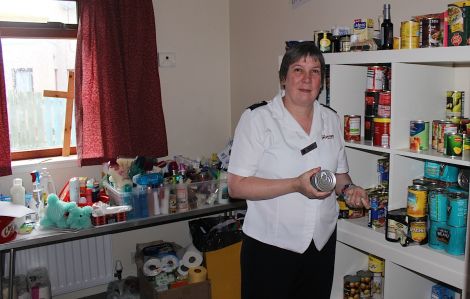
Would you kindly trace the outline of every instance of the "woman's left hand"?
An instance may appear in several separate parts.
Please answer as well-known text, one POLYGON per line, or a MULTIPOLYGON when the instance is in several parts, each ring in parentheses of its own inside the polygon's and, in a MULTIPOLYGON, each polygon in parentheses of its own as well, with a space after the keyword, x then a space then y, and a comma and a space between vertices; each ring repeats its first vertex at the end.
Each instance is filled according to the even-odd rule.
POLYGON ((367 193, 363 188, 359 186, 351 185, 351 186, 347 188, 344 192, 344 196, 346 204, 350 207, 355 208, 364 208, 369 209, 370 207, 370 201, 369 201, 367 193))

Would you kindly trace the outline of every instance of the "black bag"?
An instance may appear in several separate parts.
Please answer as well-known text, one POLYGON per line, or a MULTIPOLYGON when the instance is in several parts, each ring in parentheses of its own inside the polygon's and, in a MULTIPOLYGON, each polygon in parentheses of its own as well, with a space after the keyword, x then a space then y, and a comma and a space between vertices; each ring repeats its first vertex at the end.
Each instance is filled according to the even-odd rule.
POLYGON ((242 240, 242 231, 241 229, 243 218, 237 218, 230 216, 217 216, 215 217, 209 217, 192 220, 188 222, 194 246, 201 252, 206 252, 220 249, 236 243, 242 240))

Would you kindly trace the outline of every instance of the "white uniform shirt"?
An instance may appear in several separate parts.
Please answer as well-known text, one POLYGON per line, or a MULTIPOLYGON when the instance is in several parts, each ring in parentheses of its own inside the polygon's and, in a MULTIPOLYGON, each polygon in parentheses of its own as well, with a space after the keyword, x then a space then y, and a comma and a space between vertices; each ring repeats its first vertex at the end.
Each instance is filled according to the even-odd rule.
MULTIPOLYGON (((347 173, 349 169, 345 153, 343 136, 338 115, 330 109, 322 106, 315 100, 314 107, 314 113, 310 136, 305 132, 294 118, 285 108, 280 93, 265 105, 250 110, 248 108, 242 115, 236 129, 229 164, 228 172, 244 177, 252 176, 270 179, 293 178, 315 167, 319 167, 330 170, 335 173, 347 173), (318 147, 303 155, 300 151, 314 142, 318 147)), ((304 253, 313 239, 317 249, 322 249, 335 229, 338 215, 338 208, 335 192, 323 200, 310 199, 300 193, 295 192, 267 200, 247 201, 248 208, 243 227, 244 233, 253 238, 265 243, 296 252, 304 253)))

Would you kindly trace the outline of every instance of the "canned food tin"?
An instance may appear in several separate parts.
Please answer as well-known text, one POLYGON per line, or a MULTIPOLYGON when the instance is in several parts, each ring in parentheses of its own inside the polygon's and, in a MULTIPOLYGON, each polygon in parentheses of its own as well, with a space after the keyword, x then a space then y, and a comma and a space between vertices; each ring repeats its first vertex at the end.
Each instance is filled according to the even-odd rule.
POLYGON ((450 254, 455 255, 462 255, 465 253, 466 233, 466 227, 457 227, 447 226, 448 233, 447 238, 448 236, 447 245, 445 251, 450 254))
POLYGON ((374 131, 375 129, 374 121, 374 116, 365 116, 364 119, 365 119, 364 124, 364 140, 371 141, 373 140, 374 131))
POLYGON ((425 186, 417 185, 413 185, 408 187, 407 206, 407 215, 415 218, 424 217, 426 214, 427 198, 427 194, 428 190, 425 186))
POLYGON ((374 128, 373 145, 375 146, 386 147, 388 148, 390 143, 390 118, 374 118, 374 128))
POLYGON ((409 20, 411 21, 402 21, 401 24, 400 31, 400 35, 401 37, 406 36, 414 36, 418 37, 419 35, 419 23, 415 21, 409 20))
POLYGON ((373 273, 382 273, 384 270, 384 260, 378 257, 371 254, 369 254, 368 257, 368 270, 372 272, 373 273))
POLYGON ((449 194, 447 210, 447 225, 455 227, 462 227, 466 226, 467 221, 468 207, 468 198, 466 198, 464 193, 458 192, 449 194))
POLYGON ((444 146, 444 154, 451 157, 455 157, 460 156, 462 155, 463 143, 463 137, 461 133, 451 132, 447 132, 449 133, 445 133, 444 146))
POLYGON ((459 123, 459 127, 458 131, 461 133, 465 133, 468 134, 467 129, 467 128, 470 123, 470 119, 468 118, 460 118, 459 123))
POLYGON ((469 190, 470 172, 470 170, 465 168, 461 168, 463 169, 460 169, 458 174, 457 181, 458 185, 462 188, 466 190, 469 190))
POLYGON ((385 208, 370 208, 368 211, 368 227, 375 229, 382 227, 383 227, 386 221, 386 213, 385 208))
POLYGON ((448 239, 448 235, 449 233, 447 227, 446 222, 430 221, 429 236, 429 246, 434 249, 440 250, 444 250, 446 248, 448 239))
POLYGON ((390 118, 391 116, 391 92, 389 91, 383 91, 379 93, 379 96, 377 110, 377 116, 381 118, 390 118))
POLYGON ((437 152, 444 153, 445 133, 450 132, 457 132, 457 125, 452 123, 451 121, 443 121, 439 122, 438 129, 437 152))
POLYGON ((419 179, 413 179, 412 184, 415 185, 426 186, 427 184, 425 180, 423 179, 417 178, 419 179))
POLYGON ((378 112, 378 105, 379 101, 380 93, 379 91, 366 91, 365 94, 365 116, 376 116, 378 112))
POLYGON ((464 98, 465 92, 463 91, 447 91, 446 94, 446 117, 448 120, 452 118, 453 117, 461 118, 464 114, 464 98))
POLYGON ((427 239, 427 218, 428 217, 425 216, 421 217, 409 217, 409 230, 410 234, 409 237, 415 242, 416 242, 421 245, 426 244, 428 240, 427 239))
POLYGON ((438 137, 439 122, 445 121, 443 120, 433 120, 432 123, 432 132, 431 136, 432 140, 432 149, 437 149, 438 137))
POLYGON ((429 122, 421 120, 411 120, 410 123, 410 150, 415 151, 424 151, 429 149, 429 122))
POLYGON ((429 217, 431 221, 444 222, 447 220, 447 193, 444 188, 434 188, 429 191, 428 199, 429 203, 429 217))
POLYGON ((375 190, 371 192, 368 192, 368 196, 370 201, 370 205, 372 209, 384 209, 387 207, 388 201, 388 191, 384 190, 375 190))
POLYGON ((389 182, 389 159, 387 158, 377 159, 377 171, 379 174, 379 184, 382 186, 388 186, 389 182))
POLYGON ((314 175, 312 176, 311 181, 312 186, 316 189, 323 192, 329 192, 333 190, 335 188, 336 184, 336 178, 334 173, 329 170, 321 170, 314 175))
POLYGON ((367 81, 366 85, 367 91, 381 91, 387 83, 386 84, 387 77, 386 73, 387 71, 387 67, 385 66, 369 66, 367 70, 367 81))
POLYGON ((359 142, 361 139, 361 116, 359 115, 344 115, 344 137, 345 141, 352 142, 359 142))
POLYGON ((393 40, 393 49, 401 49, 401 37, 394 37, 393 40))
POLYGON ((386 240, 392 242, 397 242, 404 238, 408 235, 408 217, 406 214, 406 207, 401 209, 393 210, 388 212, 386 216, 385 237, 386 240))
POLYGON ((439 180, 443 182, 452 183, 456 183, 458 180, 458 174, 459 168, 455 166, 450 165, 441 163, 440 166, 440 175, 439 180))
POLYGON ((440 23, 440 18, 435 18, 429 17, 431 18, 424 18, 420 20, 420 47, 424 48, 429 47, 438 47, 442 46, 442 39, 443 37, 441 32, 440 23))
POLYGON ((419 36, 401 36, 401 49, 414 49, 419 47, 419 36))

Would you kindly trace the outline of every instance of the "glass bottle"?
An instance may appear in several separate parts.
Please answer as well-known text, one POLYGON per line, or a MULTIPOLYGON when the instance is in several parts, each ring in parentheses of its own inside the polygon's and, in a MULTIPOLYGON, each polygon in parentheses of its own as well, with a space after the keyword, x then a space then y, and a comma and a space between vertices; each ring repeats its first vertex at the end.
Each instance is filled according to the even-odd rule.
POLYGON ((389 49, 393 49, 393 23, 391 22, 390 9, 390 4, 384 4, 384 8, 383 13, 384 18, 382 23, 381 26, 381 49, 384 50, 389 49))

